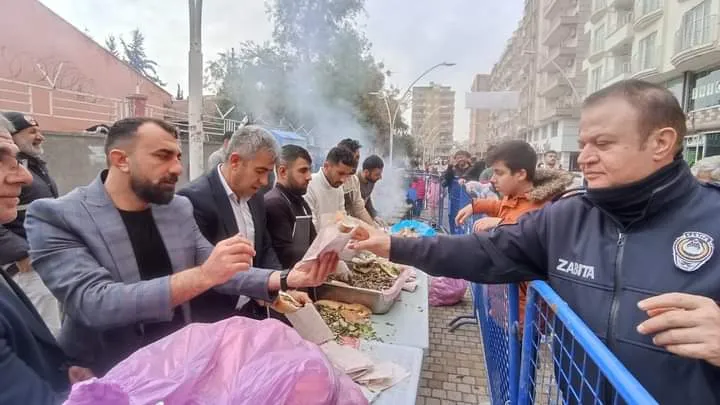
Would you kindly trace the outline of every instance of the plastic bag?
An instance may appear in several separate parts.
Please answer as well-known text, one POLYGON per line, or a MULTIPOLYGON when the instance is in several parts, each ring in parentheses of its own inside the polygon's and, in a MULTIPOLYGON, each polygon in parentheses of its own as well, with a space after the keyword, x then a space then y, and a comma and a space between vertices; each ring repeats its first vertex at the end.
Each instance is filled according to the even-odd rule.
POLYGON ((461 301, 465 294, 467 287, 467 281, 458 279, 443 277, 436 277, 431 280, 429 292, 429 303, 433 306, 445 306, 454 305, 461 301))
POLYGON ((301 338, 296 331, 275 320, 258 321, 240 317, 236 317, 212 324, 192 324, 175 333, 136 352, 109 371, 104 377, 75 384, 65 405, 155 405, 161 402, 165 405, 234 405, 238 404, 257 405, 364 405, 368 403, 359 387, 347 376, 335 370, 322 351, 315 345, 301 338))

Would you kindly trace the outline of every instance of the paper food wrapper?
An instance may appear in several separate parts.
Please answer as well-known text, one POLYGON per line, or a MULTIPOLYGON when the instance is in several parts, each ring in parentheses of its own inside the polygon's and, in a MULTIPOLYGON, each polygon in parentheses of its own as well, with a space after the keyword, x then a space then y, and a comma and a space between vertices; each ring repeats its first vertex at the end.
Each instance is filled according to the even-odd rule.
POLYGON ((308 304, 294 312, 285 314, 287 318, 299 335, 305 339, 318 345, 325 343, 334 339, 334 334, 326 324, 313 304, 308 304))
POLYGON ((321 228, 311 245, 306 252, 301 261, 304 262, 315 260, 325 253, 330 252, 336 252, 339 256, 351 239, 353 233, 356 228, 355 227, 351 228, 346 232, 342 232, 338 224, 331 224, 331 225, 321 228))
POLYGON ((368 371, 372 369, 374 365, 372 360, 368 356, 356 349, 349 347, 340 345, 334 341, 328 341, 320 346, 320 347, 334 366, 348 375, 358 377, 363 375, 368 371))
POLYGON ((385 362, 381 363, 376 363, 370 371, 360 376, 356 381, 361 384, 366 386, 370 390, 376 392, 383 391, 401 382, 410 375, 403 367, 391 362, 385 362))

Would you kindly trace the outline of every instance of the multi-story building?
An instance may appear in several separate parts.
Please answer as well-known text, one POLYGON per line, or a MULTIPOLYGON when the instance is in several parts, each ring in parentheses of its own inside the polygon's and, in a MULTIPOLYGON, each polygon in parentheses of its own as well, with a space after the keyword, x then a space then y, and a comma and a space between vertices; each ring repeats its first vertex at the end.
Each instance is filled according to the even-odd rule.
POLYGON ((531 51, 536 55, 536 73, 535 80, 536 90, 533 98, 535 105, 533 110, 532 129, 527 132, 525 139, 532 144, 540 155, 549 150, 557 151, 561 167, 571 170, 575 169, 578 152, 578 143, 579 111, 586 85, 586 76, 583 70, 583 64, 589 45, 588 36, 584 34, 583 27, 591 12, 591 0, 542 0, 539 8, 537 48, 531 51))
POLYGON ((411 115, 412 125, 412 133, 421 144, 427 156, 432 157, 440 156, 447 157, 451 152, 453 145, 454 112, 455 104, 455 93, 450 87, 441 85, 431 82, 429 86, 414 86, 412 92, 412 111, 411 115))
POLYGON ((586 25, 586 29, 593 37, 594 51, 589 53, 586 64, 589 83, 588 92, 596 90, 622 79, 636 78, 664 85, 676 96, 688 115, 689 136, 685 140, 685 156, 691 163, 700 158, 720 154, 720 22, 718 18, 720 7, 720 0, 635 0, 594 0, 590 21, 586 25))
POLYGON ((523 15, 518 28, 509 41, 505 51, 491 72, 491 91, 518 91, 520 104, 516 110, 491 111, 487 144, 491 145, 507 139, 525 139, 534 146, 540 155, 550 149, 558 152, 561 165, 566 168, 574 169, 577 153, 577 143, 579 111, 582 96, 585 92, 587 78, 583 70, 583 63, 589 44, 589 37, 583 33, 583 27, 591 12, 591 0, 526 0, 523 15))
MULTIPOLYGON (((486 143, 490 114, 489 110, 472 109, 470 113, 470 121, 468 147, 471 154, 481 154, 486 148, 486 143)), ((490 90, 490 74, 477 74, 474 79, 471 88, 471 92, 482 92, 490 90)))

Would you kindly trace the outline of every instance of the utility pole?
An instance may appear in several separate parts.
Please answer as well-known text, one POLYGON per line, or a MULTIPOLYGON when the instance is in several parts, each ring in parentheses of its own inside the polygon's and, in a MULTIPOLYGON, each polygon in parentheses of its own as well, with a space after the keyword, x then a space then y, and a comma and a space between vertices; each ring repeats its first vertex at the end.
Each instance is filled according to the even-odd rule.
POLYGON ((189 84, 188 107, 189 153, 189 177, 191 181, 204 173, 204 156, 203 149, 204 139, 202 119, 202 69, 203 65, 201 29, 202 13, 202 0, 189 0, 189 19, 190 27, 189 60, 189 84))

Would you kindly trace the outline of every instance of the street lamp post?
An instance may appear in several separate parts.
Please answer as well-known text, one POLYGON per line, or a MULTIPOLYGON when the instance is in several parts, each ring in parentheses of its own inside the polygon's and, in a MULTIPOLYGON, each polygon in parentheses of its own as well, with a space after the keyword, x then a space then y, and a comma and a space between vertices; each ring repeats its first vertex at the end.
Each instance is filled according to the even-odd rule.
POLYGON ((202 117, 202 63, 201 31, 202 9, 202 0, 189 0, 189 18, 190 32, 189 57, 189 71, 188 120, 189 142, 189 177, 191 181, 203 174, 204 159, 203 148, 204 139, 202 117))
POLYGON ((375 94, 379 97, 385 99, 386 109, 387 107, 390 126, 389 153, 389 168, 393 169, 393 159, 394 135, 395 123, 398 112, 405 99, 409 94, 415 84, 432 71, 440 67, 448 67, 455 66, 457 63, 441 62, 427 69, 412 82, 403 93, 396 106, 393 113, 390 113, 390 109, 386 94, 382 92, 373 92, 369 94, 375 94))

